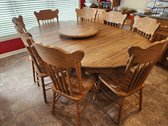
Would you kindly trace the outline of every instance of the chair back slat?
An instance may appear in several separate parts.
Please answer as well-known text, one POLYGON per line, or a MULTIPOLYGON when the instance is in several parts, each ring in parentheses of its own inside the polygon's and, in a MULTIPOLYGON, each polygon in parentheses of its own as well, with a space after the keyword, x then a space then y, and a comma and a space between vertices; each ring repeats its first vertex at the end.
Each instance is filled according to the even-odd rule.
MULTIPOLYGON (((139 78, 136 80, 140 80, 136 83, 140 84, 144 82, 146 78, 153 66, 155 62, 151 62, 147 65, 145 64, 144 68, 140 71, 143 71, 139 74, 139 78), (141 79, 141 77, 142 77, 142 78, 141 79)), ((139 86, 138 84, 137 86, 139 86)))
POLYGON ((133 76, 131 80, 130 84, 128 88, 128 91, 131 91, 140 87, 141 87, 147 76, 152 68, 153 64, 153 62, 149 63, 147 63, 139 65, 138 68, 137 67, 133 74, 133 76))
POLYGON ((54 83, 53 83, 56 90, 58 90, 58 91, 67 95, 73 96, 73 94, 74 96, 73 91, 70 80, 66 79, 71 75, 68 74, 71 74, 67 71, 69 70, 53 67, 55 66, 49 65, 47 67, 46 65, 47 71, 48 71, 51 78, 54 83))
POLYGON ((46 70, 51 78, 53 82, 54 86, 57 91, 58 92, 63 94, 67 96, 73 97, 75 94, 76 93, 82 94, 83 89, 82 85, 81 72, 81 60, 82 60, 84 56, 84 52, 82 51, 77 51, 70 53, 66 52, 63 50, 59 48, 51 48, 38 44, 34 44, 34 45, 40 56, 44 61, 46 64, 46 70), (72 74, 71 72, 72 70, 75 74, 77 79, 75 80, 73 80, 72 74), (76 85, 73 85, 74 81, 78 81, 77 82, 76 85))
POLYGON ((157 23, 157 20, 152 18, 146 17, 142 18, 138 16, 135 16, 134 19, 134 23, 132 29, 132 31, 136 32, 143 36, 152 41, 153 39, 153 37, 157 29, 159 28, 160 24, 161 23, 157 23))
POLYGON ((105 24, 110 25, 116 27, 122 28, 124 24, 125 19, 126 21, 127 15, 128 14, 122 14, 121 12, 115 11, 111 11, 109 12, 104 12, 104 16, 105 24))
POLYGON ((66 72, 64 72, 64 69, 62 69, 58 68, 57 74, 58 78, 57 76, 58 80, 58 84, 60 85, 60 90, 66 94, 69 94, 70 95, 68 88, 68 86, 66 85, 68 85, 66 81, 66 72))
POLYGON ((129 48, 128 52, 129 52, 130 57, 127 64, 126 70, 125 70, 127 74, 130 73, 132 74, 128 88, 128 92, 133 91, 143 86, 143 84, 148 75, 154 64, 155 64, 162 54, 167 46, 168 42, 168 40, 163 40, 165 41, 157 42, 153 44, 149 47, 145 49, 143 49, 139 47, 133 47, 129 48))
POLYGON ((75 9, 77 18, 77 20, 78 22, 80 18, 82 21, 92 22, 95 22, 97 11, 97 10, 90 8, 84 8, 82 9, 75 9))
POLYGON ((56 18, 58 23, 58 20, 59 22, 58 17, 59 10, 57 9, 53 11, 53 10, 48 9, 46 10, 41 10, 38 12, 35 11, 34 14, 36 18, 39 25, 40 25, 40 21, 41 22, 44 24, 52 22, 54 22, 55 17, 56 18))
MULTIPOLYGON (((72 95, 71 89, 72 91, 71 85, 69 85, 69 82, 68 84, 64 78, 66 78, 66 75, 70 75, 69 74, 68 70, 64 71, 66 70, 62 70, 59 72, 62 76, 61 77, 61 82, 63 85, 63 92, 66 94, 72 95), (68 87, 70 87, 70 90, 68 90, 68 87), (65 72, 66 72, 66 73, 65 74, 65 72)), ((68 81, 69 81, 69 80, 68 79, 68 81)))

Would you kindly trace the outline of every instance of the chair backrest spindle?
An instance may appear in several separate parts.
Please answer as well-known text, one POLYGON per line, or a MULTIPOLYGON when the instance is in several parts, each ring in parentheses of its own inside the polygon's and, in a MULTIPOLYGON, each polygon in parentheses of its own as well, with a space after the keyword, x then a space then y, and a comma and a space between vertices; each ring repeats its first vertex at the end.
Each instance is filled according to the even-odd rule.
POLYGON ((132 91, 143 85, 143 83, 147 77, 154 64, 155 64, 162 54, 164 50, 167 46, 168 42, 168 40, 164 40, 164 41, 155 43, 151 46, 145 49, 143 49, 139 47, 133 47, 129 48, 128 53, 129 51, 130 58, 129 58, 127 66, 125 71, 127 72, 125 73, 132 73, 132 75, 129 86, 128 87, 128 92, 132 91))

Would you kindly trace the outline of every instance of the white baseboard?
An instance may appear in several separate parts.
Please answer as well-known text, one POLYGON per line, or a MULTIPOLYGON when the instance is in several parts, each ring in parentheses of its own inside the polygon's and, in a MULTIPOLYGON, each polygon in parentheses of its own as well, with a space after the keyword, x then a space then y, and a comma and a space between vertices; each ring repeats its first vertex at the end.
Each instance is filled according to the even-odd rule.
POLYGON ((24 52, 28 51, 25 49, 27 48, 22 48, 24 49, 20 49, 15 51, 8 52, 3 54, 0 54, 0 59, 3 58, 14 55, 24 52))

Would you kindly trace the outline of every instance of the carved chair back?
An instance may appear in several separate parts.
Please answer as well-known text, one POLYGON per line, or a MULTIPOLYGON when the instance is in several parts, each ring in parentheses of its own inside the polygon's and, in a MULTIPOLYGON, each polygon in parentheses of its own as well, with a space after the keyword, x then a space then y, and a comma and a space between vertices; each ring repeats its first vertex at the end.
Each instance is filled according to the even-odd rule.
POLYGON ((12 19, 13 25, 14 23, 15 29, 18 31, 16 32, 23 33, 27 31, 25 27, 24 20, 23 22, 23 18, 20 14, 17 19, 17 17, 13 17, 12 19))
POLYGON ((142 17, 136 16, 134 18, 134 23, 132 29, 132 31, 137 32, 139 34, 152 41, 153 39, 153 37, 157 29, 159 28, 160 24, 161 23, 157 23, 157 20, 152 18, 146 17, 140 18, 142 17))
POLYGON ((130 57, 128 61, 127 66, 125 70, 127 74, 131 73, 132 76, 131 77, 129 85, 127 90, 128 92, 132 92, 136 91, 142 87, 144 82, 153 66, 157 61, 160 57, 167 46, 168 42, 168 40, 163 40, 165 41, 157 42, 153 44, 149 47, 145 49, 143 49, 139 47, 130 47, 128 51, 130 57))
POLYGON ((51 79, 52 79, 55 90, 61 95, 65 96, 72 99, 78 99, 75 97, 77 93, 79 96, 78 98, 83 95, 83 90, 81 74, 81 60, 82 60, 84 56, 84 52, 82 51, 77 51, 70 53, 64 51, 64 50, 57 48, 51 48, 38 44, 34 44, 35 47, 40 56, 44 61, 45 62, 46 70, 51 79), (72 68, 75 72, 76 74, 77 81, 76 85, 72 85, 72 83, 74 80, 72 78, 72 74, 71 72, 72 68))
POLYGON ((12 21, 19 36, 22 40, 25 46, 27 47, 31 46, 31 43, 27 43, 28 38, 31 37, 32 37, 32 35, 26 31, 25 25, 23 19, 23 17, 21 16, 17 17, 19 18, 14 17, 13 19, 12 17, 12 21))
POLYGON ((15 26, 15 28, 17 32, 19 35, 19 36, 22 40, 24 44, 27 49, 32 60, 35 65, 36 69, 37 68, 36 70, 40 73, 45 73, 45 72, 42 62, 43 62, 42 60, 35 49, 32 45, 34 42, 33 38, 32 40, 32 35, 26 31, 24 22, 23 21, 23 17, 21 16, 17 17, 19 18, 14 17, 13 19, 12 17, 12 21, 15 26))
POLYGON ((38 12, 35 11, 34 14, 36 18, 39 25, 40 25, 40 20, 43 24, 44 23, 54 22, 55 17, 56 18, 58 23, 58 20, 59 22, 58 17, 59 10, 57 9, 53 11, 53 10, 48 9, 46 10, 41 10, 38 12))
POLYGON ((84 21, 95 22, 97 11, 95 9, 89 8, 85 8, 81 9, 75 9, 77 18, 77 20, 78 22, 80 18, 83 22, 84 21))
POLYGON ((121 12, 115 11, 111 11, 109 12, 104 12, 104 17, 105 23, 104 21, 105 24, 117 27, 122 28, 127 17, 127 14, 122 14, 121 12))

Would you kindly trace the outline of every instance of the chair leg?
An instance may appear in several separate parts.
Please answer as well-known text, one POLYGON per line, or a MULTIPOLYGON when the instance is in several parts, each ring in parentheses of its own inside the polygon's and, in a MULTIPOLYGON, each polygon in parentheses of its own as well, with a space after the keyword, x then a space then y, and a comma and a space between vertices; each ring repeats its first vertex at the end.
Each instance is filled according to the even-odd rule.
POLYGON ((93 95, 93 100, 95 100, 97 96, 97 91, 96 86, 96 82, 95 82, 92 89, 94 94, 93 95))
POLYGON ((44 81, 44 77, 41 77, 41 83, 43 94, 45 104, 46 103, 47 103, 46 93, 44 81))
POLYGON ((55 114, 55 107, 56 103, 59 99, 59 98, 62 96, 53 91, 53 95, 52 108, 52 113, 55 114))
POLYGON ((122 98, 121 101, 120 107, 119 108, 118 119, 118 123, 120 126, 121 120, 121 116, 123 108, 124 98, 122 98))
POLYGON ((39 78, 38 73, 35 72, 36 82, 38 86, 40 86, 39 82, 39 78))
POLYGON ((101 84, 101 81, 99 79, 99 74, 93 74, 96 79, 93 86, 93 91, 94 95, 93 96, 93 100, 95 100, 97 96, 98 91, 99 92, 101 84))
POLYGON ((143 95, 143 89, 140 89, 139 94, 139 111, 143 110, 142 109, 142 105, 143 95))
POLYGON ((52 114, 55 114, 55 102, 56 104, 55 97, 56 99, 56 94, 53 90, 53 95, 52 108, 52 114))
POLYGON ((76 119, 77 117, 77 125, 80 126, 80 106, 78 101, 76 104, 77 115, 76 119))
POLYGON ((36 78, 35 73, 34 62, 32 60, 32 65, 33 77, 34 83, 36 83, 36 78))
POLYGON ((102 83, 99 78, 98 76, 100 75, 95 75, 96 80, 94 84, 95 87, 97 92, 99 92, 100 88, 101 90, 102 83))

